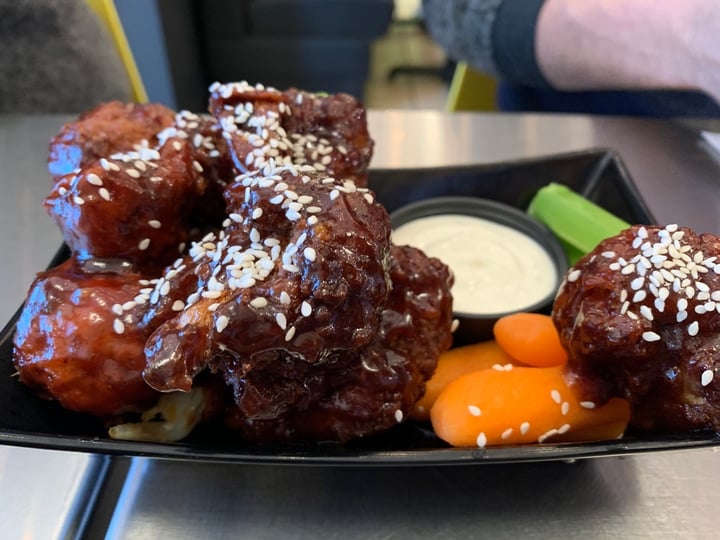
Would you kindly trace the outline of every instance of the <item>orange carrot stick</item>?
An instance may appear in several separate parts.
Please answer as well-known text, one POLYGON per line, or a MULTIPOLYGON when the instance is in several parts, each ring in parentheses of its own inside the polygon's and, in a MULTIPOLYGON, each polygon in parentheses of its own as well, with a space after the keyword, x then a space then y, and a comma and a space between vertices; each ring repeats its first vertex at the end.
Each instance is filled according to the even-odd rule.
POLYGON ((452 382, 441 392, 431 410, 431 421, 436 434, 442 439, 454 446, 488 446, 550 442, 562 437, 571 437, 574 432, 595 441, 597 436, 603 438, 616 438, 622 434, 629 420, 629 407, 624 400, 617 399, 600 408, 587 408, 591 404, 581 403, 573 390, 565 381, 562 366, 544 368, 514 367, 507 369, 485 369, 462 376, 452 382))
POLYGON ((410 418, 426 421, 430 419, 430 409, 440 393, 449 383, 460 376, 477 370, 490 368, 494 365, 504 365, 514 363, 513 359, 499 347, 495 341, 491 340, 449 350, 440 356, 435 372, 430 380, 426 384, 426 390, 424 395, 415 405, 409 414, 410 418))
POLYGON ((564 365, 567 361, 567 353, 560 343, 559 336, 550 316, 542 314, 521 312, 501 317, 495 324, 493 330, 496 341, 511 357, 523 364, 531 366, 542 367, 564 365))

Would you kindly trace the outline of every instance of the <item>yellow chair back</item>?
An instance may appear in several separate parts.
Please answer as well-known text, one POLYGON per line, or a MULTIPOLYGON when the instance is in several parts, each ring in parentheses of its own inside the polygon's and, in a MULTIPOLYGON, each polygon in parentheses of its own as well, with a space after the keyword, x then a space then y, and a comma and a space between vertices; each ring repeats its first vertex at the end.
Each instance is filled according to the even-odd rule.
POLYGON ((446 109, 451 112, 462 111, 492 111, 497 110, 496 94, 497 90, 497 82, 491 77, 475 70, 462 61, 456 67, 451 83, 446 104, 446 109))
POLYGON ((131 86, 134 100, 139 103, 146 103, 148 99, 147 93, 138 69, 113 0, 86 0, 87 3, 105 25, 110 33, 126 70, 131 86))

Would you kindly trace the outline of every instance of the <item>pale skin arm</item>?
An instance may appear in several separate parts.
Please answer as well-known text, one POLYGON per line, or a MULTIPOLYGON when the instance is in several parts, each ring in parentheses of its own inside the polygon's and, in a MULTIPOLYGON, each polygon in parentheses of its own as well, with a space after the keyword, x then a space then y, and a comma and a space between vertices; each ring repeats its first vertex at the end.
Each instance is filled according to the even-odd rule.
POLYGON ((654 89, 659 88, 703 90, 720 102, 720 0, 547 0, 540 11, 535 38, 537 60, 542 73, 551 85, 558 89, 567 91, 609 89, 654 89))

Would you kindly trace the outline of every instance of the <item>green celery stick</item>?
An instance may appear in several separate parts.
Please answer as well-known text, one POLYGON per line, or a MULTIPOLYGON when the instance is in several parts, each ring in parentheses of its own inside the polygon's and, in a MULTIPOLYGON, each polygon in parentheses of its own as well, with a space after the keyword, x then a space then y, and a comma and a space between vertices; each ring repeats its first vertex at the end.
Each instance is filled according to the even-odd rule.
POLYGON ((551 183, 540 189, 531 202, 527 210, 528 214, 546 224, 560 240, 564 247, 570 263, 574 264, 581 257, 595 248, 600 241, 617 234, 631 225, 565 186, 555 183, 551 183))

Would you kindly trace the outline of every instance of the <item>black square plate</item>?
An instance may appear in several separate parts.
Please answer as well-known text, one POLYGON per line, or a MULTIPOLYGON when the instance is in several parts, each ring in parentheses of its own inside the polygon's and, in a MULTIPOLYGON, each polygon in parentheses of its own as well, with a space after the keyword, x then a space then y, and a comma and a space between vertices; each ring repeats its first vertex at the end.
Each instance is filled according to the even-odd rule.
MULTIPOLYGON (((98 419, 64 410, 55 403, 39 399, 13 376, 12 343, 17 316, 9 322, 0 335, 0 443, 20 446, 121 455, 239 463, 272 463, 314 465, 450 465, 575 459, 720 445, 720 436, 708 432, 650 437, 630 434, 619 440, 598 443, 525 445, 491 448, 451 448, 437 438, 427 424, 407 422, 383 434, 345 445, 329 444, 257 446, 241 441, 231 433, 201 426, 183 442, 166 444, 111 440, 98 419)), ((419 199, 445 195, 467 195, 493 199, 525 209, 537 190, 550 182, 565 184, 628 222, 650 224, 653 219, 618 157, 605 149, 530 160, 463 167, 384 170, 371 170, 370 186, 389 211, 419 199)), ((67 250, 61 249, 53 263, 57 263, 68 256, 67 250)))

